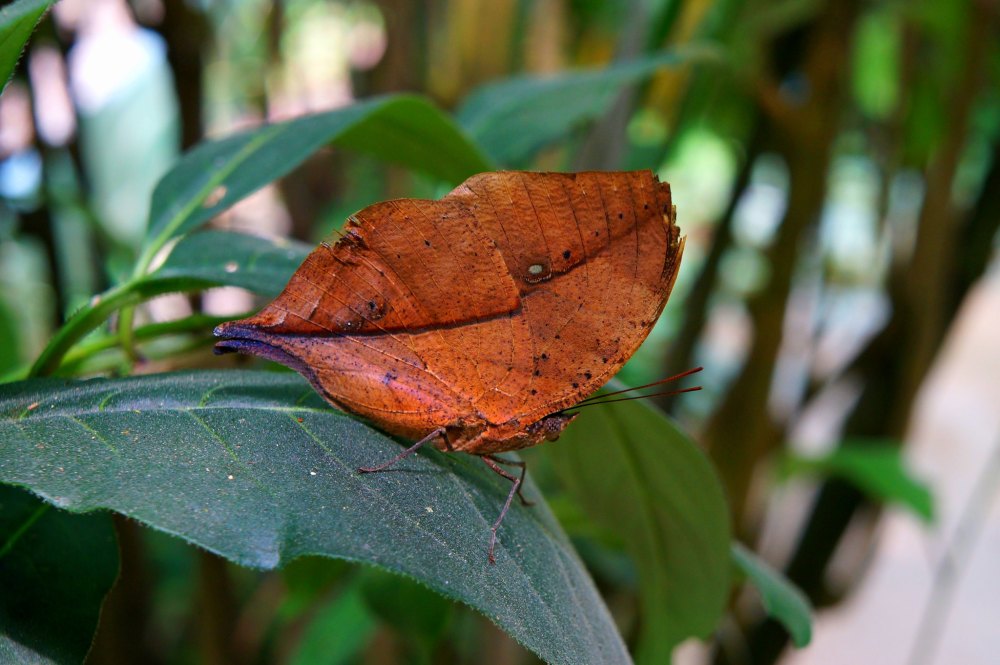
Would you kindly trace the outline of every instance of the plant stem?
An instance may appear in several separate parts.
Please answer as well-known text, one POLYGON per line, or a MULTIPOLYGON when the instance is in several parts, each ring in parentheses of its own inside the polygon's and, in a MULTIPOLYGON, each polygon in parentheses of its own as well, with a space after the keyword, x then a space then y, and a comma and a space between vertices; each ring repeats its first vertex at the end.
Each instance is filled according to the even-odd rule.
POLYGON ((117 324, 118 328, 117 339, 127 358, 130 364, 133 365, 140 360, 140 356, 136 348, 136 334, 133 327, 135 308, 134 306, 126 306, 120 311, 117 324))
POLYGON ((142 298, 134 282, 128 281, 92 298, 90 302, 72 316, 55 334, 29 371, 28 378, 47 375, 56 370, 65 354, 81 339, 104 322, 113 312, 123 307, 137 304, 142 298))
MULTIPOLYGON (((111 348, 93 355, 76 357, 71 360, 64 360, 55 374, 61 376, 87 375, 111 373, 123 374, 129 362, 122 351, 115 345, 111 348)), ((180 357, 195 351, 209 347, 216 341, 213 337, 206 335, 193 337, 186 341, 168 347, 147 349, 143 351, 143 357, 145 361, 155 363, 169 358, 176 360, 180 357)))
POLYGON ((113 313, 124 308, 130 308, 157 295, 194 289, 204 283, 187 280, 147 278, 133 278, 96 296, 74 314, 70 318, 54 335, 28 372, 25 378, 49 375, 56 371, 69 351, 88 334, 102 324, 113 313))
MULTIPOLYGON (((186 318, 171 321, 152 323, 134 329, 133 336, 135 342, 144 341, 164 336, 194 332, 210 328, 235 317, 229 316, 218 316, 194 315, 186 318)), ((93 355, 119 346, 121 339, 119 335, 105 335, 80 344, 65 354, 59 369, 63 371, 66 367, 79 363, 93 355)))

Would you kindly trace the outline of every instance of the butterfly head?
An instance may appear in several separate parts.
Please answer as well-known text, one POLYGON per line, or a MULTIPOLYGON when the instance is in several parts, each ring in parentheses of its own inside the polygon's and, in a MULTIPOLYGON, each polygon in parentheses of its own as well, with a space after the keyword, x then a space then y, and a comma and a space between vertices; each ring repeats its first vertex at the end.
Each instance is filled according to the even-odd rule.
POLYGON ((540 443, 544 441, 554 441, 558 439, 565 427, 577 417, 579 413, 571 413, 559 412, 551 414, 532 424, 526 428, 527 433, 536 443, 540 443))

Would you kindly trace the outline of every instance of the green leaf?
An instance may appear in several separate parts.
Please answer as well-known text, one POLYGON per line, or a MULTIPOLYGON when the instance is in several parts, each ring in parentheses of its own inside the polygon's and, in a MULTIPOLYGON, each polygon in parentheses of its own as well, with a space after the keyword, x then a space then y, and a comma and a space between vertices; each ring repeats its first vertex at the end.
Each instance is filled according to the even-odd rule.
POLYGON ((450 116, 443 113, 424 98, 415 96, 392 96, 375 112, 363 115, 336 138, 335 145, 369 154, 388 162, 401 164, 454 185, 477 173, 494 170, 494 166, 482 151, 450 116))
POLYGON ((0 8, 0 91, 4 88, 11 78, 22 51, 35 28, 48 8, 53 4, 56 0, 16 0, 8 5, 0 8))
POLYGON ((637 567, 644 626, 637 652, 637 663, 667 663, 674 646, 689 636, 705 637, 714 630, 722 614, 730 587, 730 535, 728 511, 720 481, 702 451, 667 418, 649 406, 633 401, 582 410, 578 422, 568 427, 558 442, 546 447, 556 469, 581 506, 599 525, 620 536, 637 567))
POLYGON ((519 164, 526 160, 537 150, 568 135, 585 123, 600 117, 608 110, 622 88, 647 78, 662 68, 673 67, 706 57, 712 53, 703 48, 690 48, 661 53, 602 69, 582 70, 551 76, 522 76, 484 85, 473 91, 463 103, 457 115, 458 121, 493 160, 503 165, 519 164))
MULTIPOLYGON (((292 665, 343 665, 356 662, 367 643, 376 630, 378 623, 369 610, 362 595, 360 583, 354 582, 317 611, 304 629, 301 638, 292 652, 288 662, 292 665)), ((419 614, 421 607, 414 613, 419 614)))
POLYGON ((115 581, 118 571, 118 550, 111 518, 106 514, 76 515, 56 509, 21 490, 7 485, 0 485, 0 590, 0 662, 81 663, 89 650, 98 620, 101 604, 115 581))
POLYGON ((539 502, 535 507, 512 506, 501 530, 495 567, 486 562, 489 529, 506 496, 508 485, 474 457, 429 450, 406 460, 394 471, 370 475, 356 474, 357 467, 387 459, 399 451, 399 444, 326 405, 299 376, 284 372, 184 372, 82 382, 40 379, 3 386, 0 401, 0 481, 26 486, 52 503, 76 512, 109 508, 245 565, 270 569, 296 557, 310 554, 367 562, 413 578, 444 595, 472 606, 546 661, 557 663, 626 663, 629 657, 611 618, 580 561, 531 482, 526 493, 539 502))
POLYGON ((903 31, 901 25, 903 21, 898 14, 898 8, 881 6, 874 10, 867 12, 858 22, 853 43, 851 82, 852 91, 859 109, 868 116, 884 121, 888 120, 899 104, 902 73, 903 31))
POLYGON ((423 654, 422 662, 433 662, 433 649, 444 635, 452 614, 453 605, 445 599, 431 592, 428 588, 413 581, 399 579, 378 570, 366 570, 361 577, 362 592, 368 606, 372 612, 402 635, 423 654), (421 608, 416 613, 413 608, 421 608))
POLYGON ((316 556, 308 556, 295 559, 282 567, 281 576, 285 590, 285 595, 277 614, 282 621, 295 621, 332 592, 340 584, 356 572, 356 567, 341 559, 332 559, 316 556))
POLYGON ((794 644, 801 649, 810 643, 812 630, 812 609, 808 600, 802 592, 786 578, 741 544, 734 542, 732 546, 732 559, 735 564, 747 577, 760 593, 763 606, 767 614, 782 624, 789 633, 794 644))
POLYGON ((145 283, 172 283, 179 291, 221 286, 238 286, 266 296, 277 296, 313 247, 301 242, 278 238, 269 238, 228 231, 205 230, 183 238, 172 251, 162 266, 142 279, 145 283))
POLYGON ((330 143, 363 151, 455 184, 475 173, 491 169, 490 164, 452 121, 423 98, 412 96, 388 96, 368 100, 336 110, 277 123, 215 141, 203 143, 183 156, 174 168, 164 176, 154 191, 142 265, 147 265, 155 252, 171 239, 187 233, 262 186, 288 173, 319 148, 330 143))
POLYGON ((0 295, 0 347, 6 351, 0 357, 0 376, 15 372, 19 367, 22 361, 21 356, 21 332, 19 324, 18 314, 10 308, 0 295))
POLYGON ((779 463, 779 473, 784 477, 796 475, 829 476, 838 477, 852 483, 875 500, 899 504, 911 510, 926 522, 932 522, 934 514, 933 496, 927 484, 913 476, 906 468, 900 443, 888 440, 853 439, 845 442, 828 454, 821 457, 804 457, 788 453, 779 463))

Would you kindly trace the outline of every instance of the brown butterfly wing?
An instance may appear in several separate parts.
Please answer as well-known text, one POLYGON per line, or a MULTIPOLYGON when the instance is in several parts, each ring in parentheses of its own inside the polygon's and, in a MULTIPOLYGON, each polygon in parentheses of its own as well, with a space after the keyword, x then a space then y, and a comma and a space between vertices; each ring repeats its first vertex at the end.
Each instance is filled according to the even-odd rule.
POLYGON ((474 196, 470 205, 479 228, 496 242, 521 296, 520 319, 529 327, 530 350, 520 349, 514 383, 503 394, 491 393, 475 405, 494 424, 517 417, 511 431, 575 403, 608 381, 644 341, 664 306, 675 279, 683 247, 674 217, 668 184, 659 182, 651 172, 543 174, 508 172, 472 177, 455 192, 474 196))
POLYGON ((253 318, 219 326, 220 347, 270 357, 298 369, 333 403, 378 422, 388 431, 416 438, 444 425, 454 428, 457 442, 502 451, 505 439, 553 411, 569 406, 610 378, 645 338, 667 299, 683 247, 672 218, 669 188, 650 173, 546 174, 503 172, 473 177, 441 201, 402 200, 373 205, 354 216, 336 246, 322 245, 305 260, 280 297, 253 318), (476 436, 485 429, 494 441, 477 443, 476 436))
POLYGON ((352 216, 341 239, 333 247, 325 243, 311 253, 293 276, 281 295, 256 316, 220 326, 216 334, 228 338, 219 348, 263 355, 295 368, 335 405, 372 419, 392 432, 417 438, 443 424, 453 425, 470 419, 469 397, 486 391, 484 385, 498 383, 511 367, 515 344, 528 344, 513 322, 520 303, 517 290, 494 243, 479 233, 462 202, 446 199, 439 201, 405 200, 379 203, 352 216))

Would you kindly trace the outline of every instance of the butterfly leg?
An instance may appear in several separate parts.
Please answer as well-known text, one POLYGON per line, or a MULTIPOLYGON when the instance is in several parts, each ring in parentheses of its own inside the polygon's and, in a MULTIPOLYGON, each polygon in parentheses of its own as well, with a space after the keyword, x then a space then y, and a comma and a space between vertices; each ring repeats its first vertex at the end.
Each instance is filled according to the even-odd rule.
POLYGON ((455 449, 452 444, 448 437, 446 430, 443 428, 441 428, 441 436, 444 442, 447 452, 455 452, 455 449))
POLYGON ((368 467, 358 467, 358 473, 368 473, 379 472, 387 469, 419 450, 423 445, 437 437, 445 435, 445 428, 438 428, 386 462, 376 466, 368 467))
POLYGON ((487 457, 497 463, 516 467, 520 468, 520 484, 518 488, 517 493, 522 505, 530 507, 534 505, 534 502, 528 500, 523 496, 524 481, 526 473, 526 462, 506 459, 495 455, 486 455, 482 457, 487 457))
MULTIPOLYGON (((522 483, 523 471, 522 467, 522 477, 520 478, 508 472, 500 467, 494 457, 489 455, 484 455, 480 457, 493 471, 512 482, 512 486, 500 514, 491 529, 491 538, 488 553, 488 562, 495 565, 494 551, 497 539, 497 532, 505 516, 509 509, 515 494, 520 494, 519 491, 522 483)), ((509 463, 509 460, 502 460, 509 463)))

